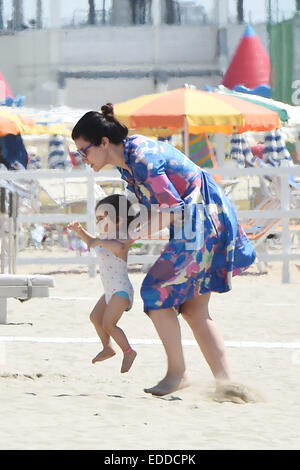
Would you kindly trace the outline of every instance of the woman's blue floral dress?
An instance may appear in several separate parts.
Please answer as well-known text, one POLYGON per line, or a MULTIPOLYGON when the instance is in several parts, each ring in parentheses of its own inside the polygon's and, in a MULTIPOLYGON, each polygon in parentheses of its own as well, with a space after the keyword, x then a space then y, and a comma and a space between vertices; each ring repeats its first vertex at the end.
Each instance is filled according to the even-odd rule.
POLYGON ((233 207, 221 189, 210 175, 197 166, 176 148, 164 142, 157 142, 140 135, 135 135, 124 140, 124 157, 132 173, 119 167, 122 177, 128 184, 128 189, 134 192, 139 202, 149 209, 154 205, 159 205, 160 210, 180 211, 186 214, 178 232, 174 225, 170 225, 170 239, 161 255, 145 277, 141 289, 145 313, 149 310, 174 307, 178 312, 184 302, 205 293, 212 292, 226 292, 231 290, 231 276, 241 273, 254 262, 256 256, 253 246, 238 223, 233 207))

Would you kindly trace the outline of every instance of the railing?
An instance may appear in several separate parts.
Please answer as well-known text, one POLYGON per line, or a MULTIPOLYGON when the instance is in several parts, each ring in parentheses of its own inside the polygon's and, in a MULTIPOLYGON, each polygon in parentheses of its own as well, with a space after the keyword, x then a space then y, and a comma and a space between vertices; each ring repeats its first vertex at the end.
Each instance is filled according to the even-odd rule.
POLYGON ((280 219, 282 228, 282 253, 273 254, 267 253, 260 253, 259 258, 263 261, 282 261, 282 283, 290 283, 290 272, 289 265, 290 261, 300 259, 300 254, 291 252, 291 241, 289 223, 290 219, 300 219, 300 207, 295 209, 290 209, 290 189, 289 176, 300 176, 300 166, 289 168, 277 167, 251 168, 229 168, 223 167, 219 169, 210 170, 210 174, 217 174, 222 177, 227 176, 233 177, 250 176, 265 176, 276 177, 280 179, 280 209, 270 210, 246 210, 236 211, 239 221, 250 218, 259 219, 271 218, 269 219, 280 219))
MULTIPOLYGON (((238 220, 244 220, 249 218, 260 219, 280 219, 282 230, 282 253, 260 253, 259 258, 263 261, 282 261, 282 283, 290 283, 290 269, 289 265, 292 260, 300 260, 300 254, 291 252, 291 241, 289 225, 290 219, 300 219, 300 208, 290 209, 290 195, 289 176, 300 177, 300 166, 289 168, 229 168, 225 167, 207 170, 212 174, 216 174, 222 177, 265 176, 276 177, 280 179, 280 208, 273 210, 237 210, 238 220)), ((85 178, 87 186, 87 206, 85 214, 79 213, 66 214, 46 213, 19 215, 17 223, 67 223, 75 219, 87 223, 87 230, 94 234, 95 230, 95 217, 94 212, 95 202, 94 183, 123 182, 119 177, 113 177, 102 172, 97 174, 89 170, 77 170, 70 173, 58 170, 29 170, 25 172, 0 172, 0 178, 9 181, 32 180, 42 181, 42 179, 60 178, 65 181, 85 178)), ((62 257, 31 257, 27 259, 17 256, 17 265, 32 264, 85 264, 89 266, 90 276, 94 276, 96 271, 97 258, 92 252, 84 256, 62 257)), ((129 264, 139 263, 139 255, 130 254, 129 259, 129 264)), ((143 255, 143 264, 154 261, 153 255, 143 255)))
MULTIPOLYGON (((79 222, 86 223, 87 229, 90 233, 95 233, 95 205, 96 201, 94 187, 97 182, 109 183, 113 184, 118 183, 125 185, 123 181, 118 177, 113 176, 108 172, 104 172, 101 176, 94 173, 93 171, 84 169, 71 172, 59 170, 27 170, 27 171, 0 172, 0 179, 13 182, 22 181, 41 181, 44 179, 63 179, 62 183, 77 180, 81 182, 86 178, 87 190, 87 198, 86 213, 80 213, 64 214, 51 212, 45 213, 40 213, 18 214, 18 224, 28 223, 29 224, 66 224, 74 220, 78 220, 79 222)), ((30 259, 23 259, 19 257, 17 252, 16 261, 16 265, 37 264, 87 264, 89 267, 89 272, 91 277, 95 276, 95 267, 98 261, 92 252, 86 256, 60 257, 30 257, 30 259)))

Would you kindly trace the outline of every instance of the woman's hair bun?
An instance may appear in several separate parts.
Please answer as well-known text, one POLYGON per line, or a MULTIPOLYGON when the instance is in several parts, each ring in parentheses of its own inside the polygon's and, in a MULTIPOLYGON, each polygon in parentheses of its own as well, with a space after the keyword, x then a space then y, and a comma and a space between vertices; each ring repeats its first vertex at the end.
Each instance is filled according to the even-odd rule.
POLYGON ((101 111, 103 115, 104 118, 110 117, 111 118, 115 117, 114 116, 113 104, 111 103, 107 103, 101 107, 101 111))

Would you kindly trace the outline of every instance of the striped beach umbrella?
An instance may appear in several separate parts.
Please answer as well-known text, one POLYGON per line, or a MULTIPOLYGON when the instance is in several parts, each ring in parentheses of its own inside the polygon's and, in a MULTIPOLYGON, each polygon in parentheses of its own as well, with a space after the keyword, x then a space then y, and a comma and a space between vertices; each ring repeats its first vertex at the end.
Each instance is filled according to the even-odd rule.
MULTIPOLYGON (((267 131, 282 126, 277 112, 255 103, 251 103, 235 96, 213 92, 199 90, 187 87, 154 94, 145 95, 114 105, 115 114, 128 128, 137 130, 140 132, 146 129, 154 135, 161 136, 170 135, 183 130, 188 140, 188 134, 213 133, 221 133, 230 135, 236 132, 240 133, 248 131, 267 131)), ((188 148, 188 141, 185 147, 188 148)))
POLYGON ((300 126, 300 106, 295 106, 275 100, 250 93, 243 93, 235 91, 230 90, 222 86, 221 86, 214 90, 218 93, 238 98, 246 101, 250 103, 262 106, 277 113, 281 121, 285 127, 293 127, 300 126))
POLYGON ((273 166, 278 166, 282 165, 287 162, 291 162, 292 158, 286 146, 283 138, 280 131, 271 131, 265 135, 264 142, 264 149, 263 158, 265 162, 273 166))
POLYGON ((211 167, 211 168, 216 166, 216 161, 213 149, 211 144, 206 134, 201 134, 197 135, 191 134, 189 136, 189 158, 197 165, 201 167, 211 167))
POLYGON ((238 167, 246 167, 249 162, 253 157, 251 150, 244 136, 236 133, 234 133, 231 138, 230 143, 230 155, 232 159, 236 162, 238 167))

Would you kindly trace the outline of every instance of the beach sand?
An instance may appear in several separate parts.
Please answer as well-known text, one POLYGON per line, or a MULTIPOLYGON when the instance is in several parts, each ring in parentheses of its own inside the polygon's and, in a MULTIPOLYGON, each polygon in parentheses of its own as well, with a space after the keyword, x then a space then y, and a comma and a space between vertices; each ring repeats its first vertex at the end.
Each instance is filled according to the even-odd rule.
MULTIPOLYGON (((263 396, 263 400, 250 404, 219 403, 213 400, 214 381, 209 369, 197 347, 193 344, 184 346, 186 363, 191 383, 190 387, 161 398, 145 394, 142 388, 152 386, 163 377, 166 367, 164 351, 160 344, 133 344, 138 355, 129 373, 120 374, 122 356, 119 349, 114 357, 104 362, 93 365, 91 360, 101 348, 89 319, 89 313, 103 291, 99 277, 89 278, 86 268, 73 266, 22 266, 17 273, 52 273, 57 286, 50 291, 51 298, 31 300, 22 304, 14 299, 8 299, 8 325, 0 325, 0 337, 6 337, 7 342, 0 341, 0 400, 1 404, 0 449, 144 449, 148 450, 245 449, 300 449, 300 405, 299 401, 300 377, 300 350, 284 347, 238 347, 237 342, 243 341, 261 343, 300 343, 299 312, 300 272, 295 263, 291 263, 291 284, 281 284, 281 264, 274 263, 267 274, 258 275, 255 265, 245 274, 234 278, 232 291, 225 294, 213 294, 211 304, 211 313, 226 341, 234 380, 252 387, 263 396), (62 342, 62 338, 82 338, 82 342, 62 342), (24 337, 38 339, 44 342, 24 341, 24 337), (57 338, 55 342, 49 342, 49 338, 57 338)), ((136 294, 133 310, 123 315, 120 324, 131 339, 158 340, 151 321, 143 312, 139 289, 145 275, 137 268, 129 272, 136 294)), ((180 317, 183 340, 194 340, 190 331, 180 317)))

